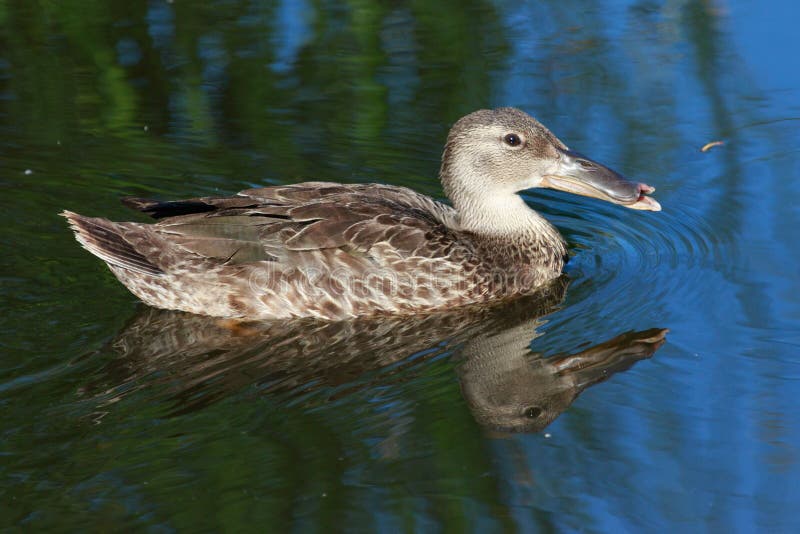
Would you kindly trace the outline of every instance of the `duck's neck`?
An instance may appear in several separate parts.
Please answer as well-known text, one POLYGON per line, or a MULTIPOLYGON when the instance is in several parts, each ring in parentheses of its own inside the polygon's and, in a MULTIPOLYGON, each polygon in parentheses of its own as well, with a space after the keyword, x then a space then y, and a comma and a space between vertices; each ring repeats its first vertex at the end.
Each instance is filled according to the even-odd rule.
POLYGON ((562 270, 567 252, 566 244, 556 228, 541 216, 527 206, 520 196, 512 193, 508 196, 488 196, 484 199, 468 201, 452 199, 458 212, 461 230, 470 232, 485 265, 515 273, 514 278, 506 280, 505 289, 513 292, 526 291, 559 274, 562 270), (521 280, 515 277, 521 275, 521 280))
MULTIPOLYGON (((543 217, 527 206, 523 199, 513 191, 494 191, 484 190, 480 187, 465 187, 453 186, 452 180, 443 180, 445 191, 458 214, 460 229, 496 241, 515 242, 521 244, 534 244, 560 250, 564 249, 564 242, 557 229, 543 217)), ((456 184, 480 184, 485 181, 480 177, 461 177, 456 184)))
POLYGON ((489 245, 491 250, 502 250, 519 260, 523 258, 532 264, 544 264, 560 271, 566 251, 566 244, 556 228, 528 206, 516 192, 521 183, 499 179, 493 180, 486 176, 496 171, 489 162, 475 160, 469 152, 455 153, 452 149, 452 142, 448 141, 443 157, 440 176, 445 192, 458 214, 459 228, 476 236, 489 245))
POLYGON ((551 241, 560 243, 562 240, 557 230, 543 217, 527 206, 523 199, 516 192, 506 194, 488 194, 470 198, 457 197, 452 199, 455 208, 459 214, 461 226, 464 230, 489 237, 504 238, 515 240, 525 240, 536 237, 538 241, 551 241))

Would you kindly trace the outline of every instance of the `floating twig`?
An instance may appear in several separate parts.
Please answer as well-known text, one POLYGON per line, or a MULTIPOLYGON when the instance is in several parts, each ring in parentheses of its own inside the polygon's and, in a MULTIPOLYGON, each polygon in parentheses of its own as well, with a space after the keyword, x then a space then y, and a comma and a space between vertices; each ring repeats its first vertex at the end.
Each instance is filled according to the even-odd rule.
POLYGON ((711 148, 724 145, 724 141, 718 141, 720 140, 716 141, 713 141, 706 144, 701 148, 701 152, 706 152, 710 150, 711 148))

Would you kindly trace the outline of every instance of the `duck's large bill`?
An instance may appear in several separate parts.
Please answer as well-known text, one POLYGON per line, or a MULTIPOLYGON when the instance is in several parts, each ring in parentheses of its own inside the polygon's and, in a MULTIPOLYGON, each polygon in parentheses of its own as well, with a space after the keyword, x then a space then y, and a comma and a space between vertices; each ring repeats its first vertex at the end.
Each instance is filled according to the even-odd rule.
POLYGON ((561 159, 556 170, 543 178, 542 186, 584 196, 593 197, 633 209, 655 211, 661 211, 661 206, 657 201, 647 195, 654 192, 655 188, 645 184, 630 182, 611 169, 573 151, 562 151, 561 159))

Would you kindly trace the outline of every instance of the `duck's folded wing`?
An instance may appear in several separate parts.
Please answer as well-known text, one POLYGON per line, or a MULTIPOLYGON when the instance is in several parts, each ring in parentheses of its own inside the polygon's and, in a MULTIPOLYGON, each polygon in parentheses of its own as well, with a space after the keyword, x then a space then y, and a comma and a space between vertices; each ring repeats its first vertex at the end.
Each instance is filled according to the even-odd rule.
MULTIPOLYGON (((417 256, 430 257, 440 253, 452 237, 453 209, 405 188, 372 184, 350 185, 317 182, 295 185, 246 190, 234 197, 211 197, 164 202, 141 199, 124 199, 125 204, 160 220, 152 227, 165 238, 190 252, 231 264, 258 261, 291 261, 300 253, 336 249, 362 257, 388 253, 401 257, 417 256)), ((379 263, 381 257, 371 257, 379 263)))

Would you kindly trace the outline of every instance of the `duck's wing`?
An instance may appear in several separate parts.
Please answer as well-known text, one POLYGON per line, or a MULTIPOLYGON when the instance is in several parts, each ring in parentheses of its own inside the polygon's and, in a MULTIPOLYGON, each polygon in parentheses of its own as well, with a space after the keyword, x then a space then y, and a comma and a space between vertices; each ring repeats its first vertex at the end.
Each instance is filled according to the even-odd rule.
POLYGON ((311 182, 302 184, 245 190, 233 197, 207 197, 176 201, 157 201, 135 198, 123 199, 124 204, 150 215, 159 221, 150 227, 167 241, 191 253, 228 264, 238 264, 265 260, 270 261, 296 263, 304 253, 337 249, 361 260, 384 263, 378 255, 388 254, 401 258, 416 256, 430 258, 442 253, 442 247, 447 247, 457 229, 457 218, 453 209, 407 188, 374 184, 347 185, 323 182, 311 182))

